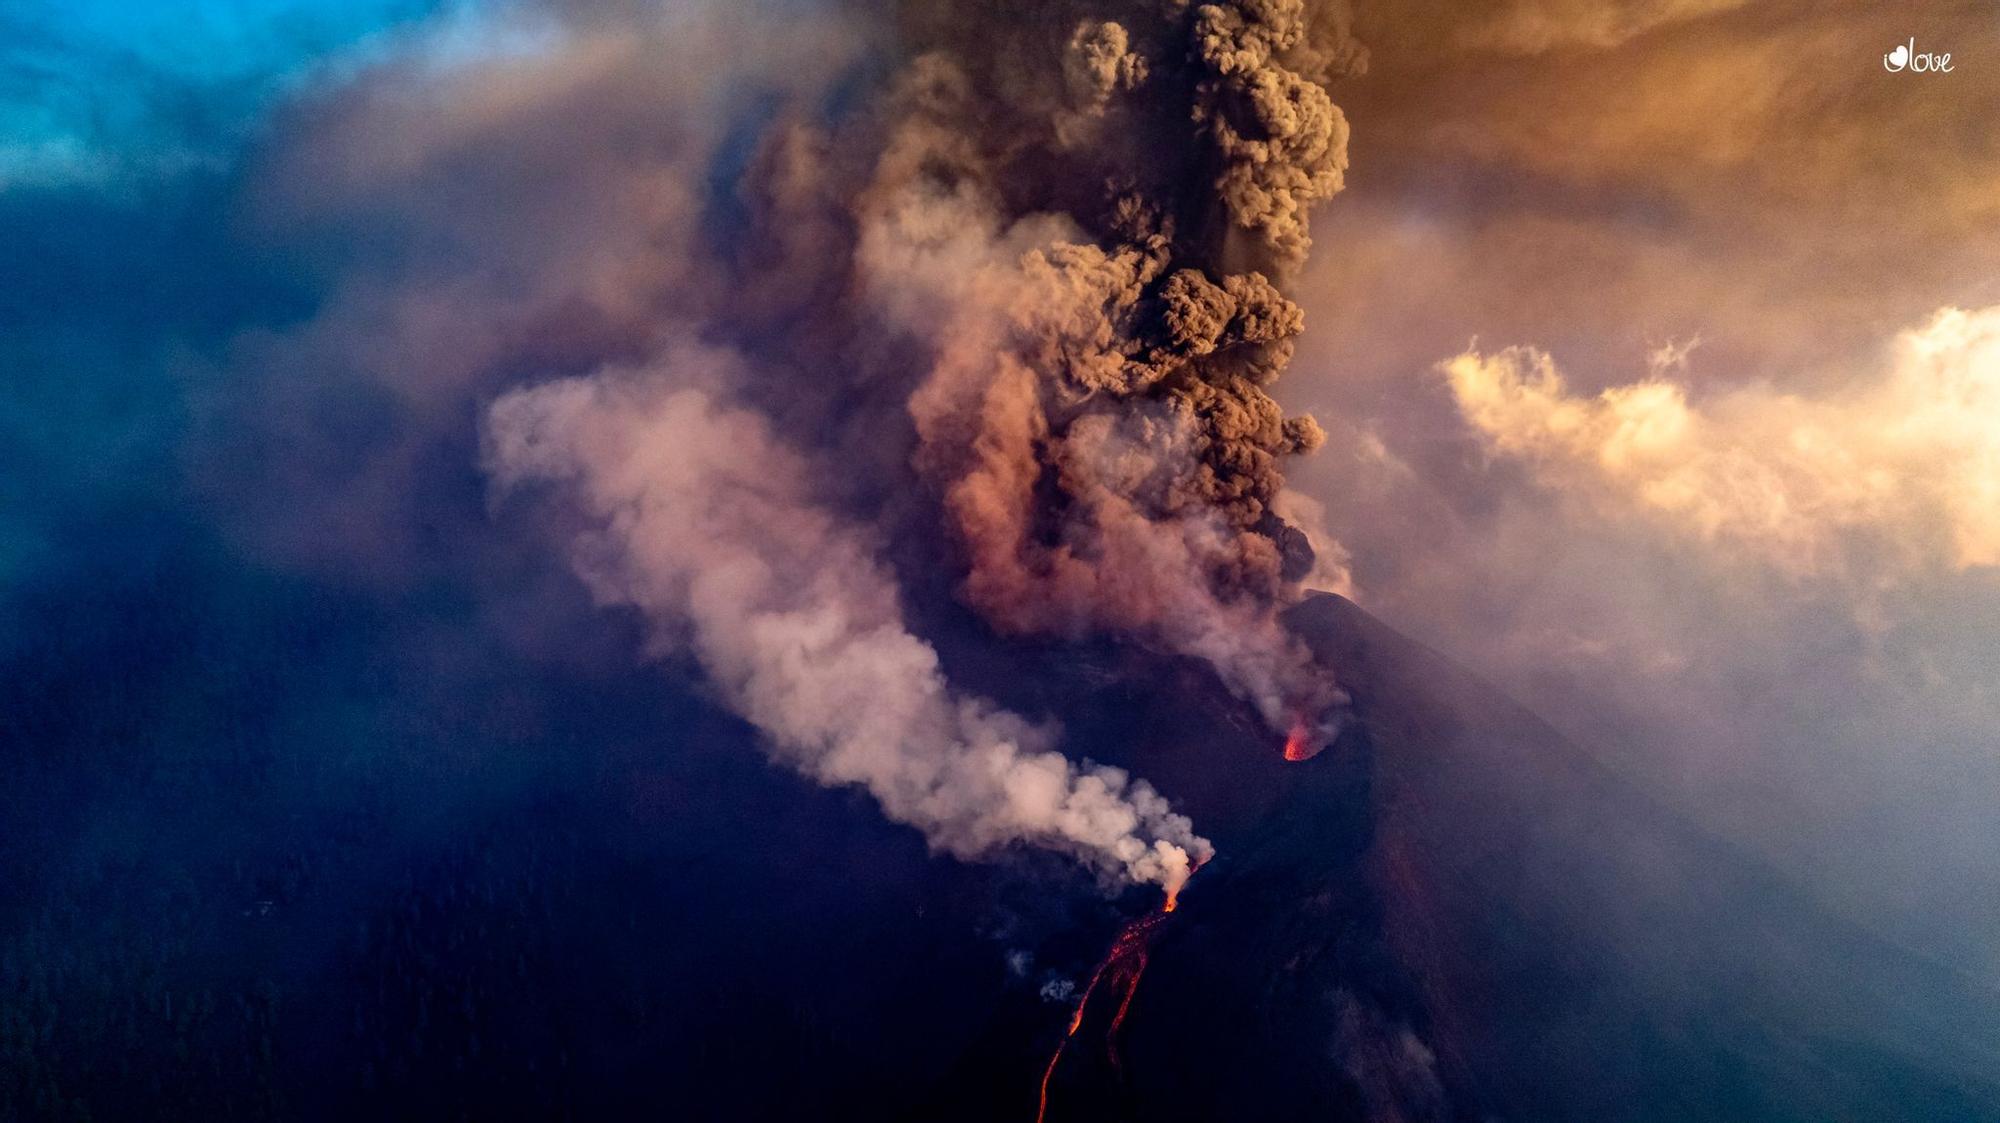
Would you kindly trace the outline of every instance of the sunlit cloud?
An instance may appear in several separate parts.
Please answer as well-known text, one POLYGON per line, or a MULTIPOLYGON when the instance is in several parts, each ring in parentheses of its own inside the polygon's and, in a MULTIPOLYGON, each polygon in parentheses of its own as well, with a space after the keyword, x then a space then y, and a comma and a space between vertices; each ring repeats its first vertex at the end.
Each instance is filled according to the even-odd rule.
POLYGON ((1850 565, 1857 542, 1875 553, 1959 569, 2000 564, 2000 311, 2000 306, 1972 312, 1949 308, 1895 338, 1885 369, 1871 384, 1815 397, 1753 384, 1694 399, 1686 376, 1690 349, 1671 346, 1654 354, 1647 377, 1588 395, 1572 390, 1551 354, 1526 346, 1489 353, 1470 348, 1441 365, 1460 411, 1495 454, 1526 461, 1545 485, 1582 494, 1611 511, 1656 519, 1696 538, 1754 552, 1775 567, 1800 573, 1850 565))

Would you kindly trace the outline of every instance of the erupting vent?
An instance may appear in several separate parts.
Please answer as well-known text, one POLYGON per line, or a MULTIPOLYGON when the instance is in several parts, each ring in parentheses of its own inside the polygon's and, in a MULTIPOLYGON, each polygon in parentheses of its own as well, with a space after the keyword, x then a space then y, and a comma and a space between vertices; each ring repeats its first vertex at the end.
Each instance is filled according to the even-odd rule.
POLYGON ((1315 738, 1311 729, 1302 716, 1294 721, 1284 746, 1283 753, 1285 760, 1293 762, 1302 762, 1310 759, 1318 753, 1323 746, 1315 738))

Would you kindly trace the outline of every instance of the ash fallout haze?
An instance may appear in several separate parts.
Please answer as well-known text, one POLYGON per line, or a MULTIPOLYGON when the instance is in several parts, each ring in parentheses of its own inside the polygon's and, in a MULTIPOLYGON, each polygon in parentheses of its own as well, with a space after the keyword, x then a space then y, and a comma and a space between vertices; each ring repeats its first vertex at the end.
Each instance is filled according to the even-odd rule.
POLYGON ((2000 1120, 2000 130, 2000 8, 1738 0, 207 0, 0 0, 0 1119, 576 1119, 1066 1121, 2000 1120))

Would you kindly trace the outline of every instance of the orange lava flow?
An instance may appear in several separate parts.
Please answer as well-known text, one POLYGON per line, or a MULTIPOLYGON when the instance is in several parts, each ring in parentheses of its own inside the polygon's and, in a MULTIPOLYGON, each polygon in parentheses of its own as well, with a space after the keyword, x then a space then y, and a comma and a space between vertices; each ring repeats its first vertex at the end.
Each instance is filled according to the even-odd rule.
POLYGON ((1147 963, 1147 957, 1142 949, 1131 969, 1125 992, 1106 1032, 1106 1044, 1107 1054, 1114 1068, 1122 1073, 1122 1063, 1117 1048, 1117 1037, 1129 1010, 1147 963))
POLYGON ((1048 1064, 1041 1082, 1039 1103, 1036 1119, 1038 1123, 1043 1123, 1047 1109, 1049 1084, 1069 1037, 1067 1034, 1052 1055, 1048 1064))
POLYGON ((1092 996, 1106 980, 1123 989, 1120 1000, 1106 1031, 1106 1049, 1115 1068, 1120 1066, 1115 1039, 1126 1017, 1148 961, 1149 939, 1177 907, 1178 887, 1169 890, 1158 911, 1146 914, 1126 924, 1094 971, 1082 994, 1063 1038, 1050 1058, 1041 1082, 1036 1123, 1044 1123, 1047 1111, 1049 1087, 1065 1047, 1081 1028, 1092 996))

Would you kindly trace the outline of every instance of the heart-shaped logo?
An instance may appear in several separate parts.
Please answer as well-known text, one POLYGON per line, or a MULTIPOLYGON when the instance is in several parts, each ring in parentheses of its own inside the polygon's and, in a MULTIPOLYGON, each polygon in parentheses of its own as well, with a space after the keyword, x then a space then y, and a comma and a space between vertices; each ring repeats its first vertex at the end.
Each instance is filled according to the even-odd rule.
POLYGON ((1910 51, 1908 45, 1898 45, 1894 50, 1884 57, 1885 68, 1892 71, 1900 71, 1906 67, 1910 58, 1910 51))

